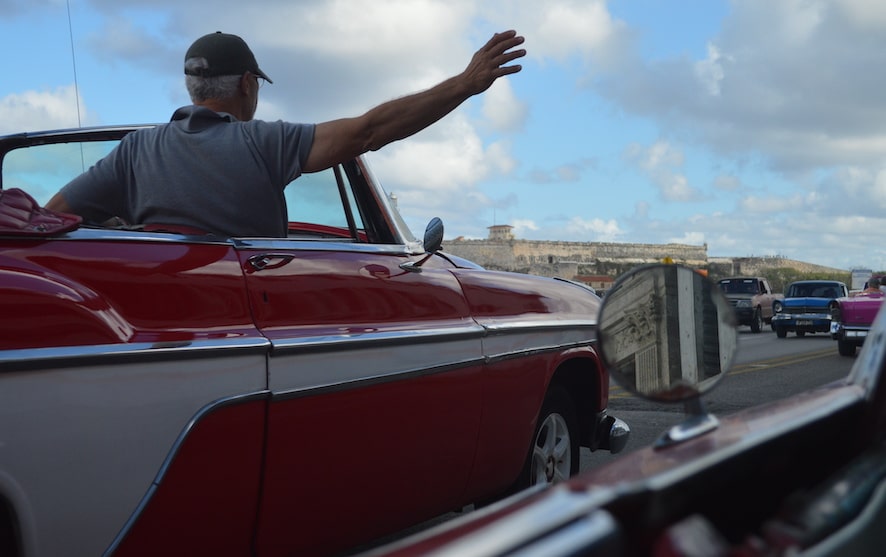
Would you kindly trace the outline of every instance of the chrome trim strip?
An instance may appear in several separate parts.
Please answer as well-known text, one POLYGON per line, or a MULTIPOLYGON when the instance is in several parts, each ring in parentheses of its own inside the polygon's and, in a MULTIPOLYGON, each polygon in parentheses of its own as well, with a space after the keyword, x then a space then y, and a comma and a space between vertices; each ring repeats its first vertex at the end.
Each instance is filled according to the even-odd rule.
POLYGON ((226 351, 268 352, 272 343, 263 337, 248 337, 190 341, 97 345, 6 350, 0 351, 0 372, 38 370, 48 367, 56 368, 122 362, 137 359, 141 362, 196 357, 206 357, 215 356, 215 352, 226 351))
POLYGON ((251 249, 256 250, 281 251, 289 250, 296 251, 339 251, 408 256, 416 253, 414 249, 402 244, 372 244, 342 240, 322 238, 313 239, 299 238, 288 239, 284 238, 233 238, 229 239, 237 250, 251 249))
MULTIPOLYGON (((368 344, 390 346, 462 339, 466 338, 515 335, 527 332, 555 332, 561 330, 581 330, 596 331, 596 324, 585 321, 566 322, 562 321, 542 322, 523 322, 481 324, 450 328, 439 328, 420 330, 374 332, 320 336, 307 338, 303 337, 272 340, 272 352, 282 354, 290 352, 317 352, 350 349, 359 349, 368 344)), ((518 354, 539 350, 547 351, 567 347, 590 345, 596 342, 596 335, 591 335, 585 340, 543 346, 519 351, 518 354)))
MULTIPOLYGON (((286 399, 332 393, 340 391, 443 373, 472 366, 488 365, 519 358, 583 347, 593 347, 596 343, 596 337, 586 339, 554 342, 491 354, 486 352, 475 358, 466 358, 439 364, 400 370, 308 386, 289 388, 273 392, 274 399, 286 399)), ((453 329, 439 329, 417 332, 393 332, 360 334, 357 338, 346 335, 319 337, 309 339, 301 338, 274 340, 270 358, 329 352, 342 352, 369 348, 407 346, 425 343, 433 343, 488 337, 486 328, 469 326, 453 329)), ((516 327, 512 330, 500 325, 495 336, 499 338, 526 334, 526 327, 516 327)), ((544 332, 555 331, 564 328, 558 325, 553 325, 544 332)), ((537 326, 531 331, 539 332, 537 326)))
MULTIPOLYGON (((597 320, 588 318, 587 320, 556 320, 544 321, 540 320, 534 321, 509 321, 481 323, 491 334, 519 332, 523 330, 528 330, 537 331, 541 330, 548 331, 554 330, 587 329, 595 332, 597 328, 597 320)), ((479 320, 483 322, 483 318, 479 320)))
POLYGON ((488 364, 492 364, 513 359, 544 354, 548 353, 594 345, 594 341, 581 341, 540 347, 492 355, 487 355, 484 360, 488 364))
MULTIPOLYGON (((209 234, 205 235, 190 235, 172 232, 163 232, 132 230, 120 228, 109 228, 82 226, 67 233, 51 237, 52 241, 110 241, 180 243, 195 244, 232 245, 231 240, 226 237, 209 234)), ((0 235, 3 241, 16 242, 46 242, 46 237, 30 236, 14 236, 10 235, 4 236, 0 235)))
POLYGON ((185 426, 173 444, 152 483, 148 488, 144 496, 103 555, 110 556, 115 552, 125 537, 140 517, 158 489, 173 461, 186 439, 197 423, 213 412, 220 409, 231 405, 269 398, 270 392, 265 390, 251 393, 236 395, 217 400, 208 404, 199 410, 185 426))
POLYGON ((334 351, 362 349, 368 345, 379 346, 390 346, 407 345, 484 337, 487 331, 479 325, 467 325, 449 328, 444 327, 431 329, 375 332, 363 332, 351 334, 327 335, 323 336, 276 339, 272 341, 272 355, 296 353, 334 351))

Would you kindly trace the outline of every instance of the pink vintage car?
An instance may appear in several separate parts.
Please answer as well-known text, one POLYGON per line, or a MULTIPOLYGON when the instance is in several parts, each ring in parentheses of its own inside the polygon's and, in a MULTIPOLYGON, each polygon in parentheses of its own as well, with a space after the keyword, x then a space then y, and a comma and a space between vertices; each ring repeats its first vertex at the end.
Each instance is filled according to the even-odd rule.
POLYGON ((618 452, 628 440, 629 428, 607 412, 609 378, 595 347, 599 299, 591 290, 569 281, 492 271, 440 251, 444 231, 438 218, 430 223, 423 242, 415 240, 361 158, 299 179, 286 189, 290 234, 282 238, 224 237, 162 226, 105 228, 42 210, 31 197, 47 196, 108 151, 133 127, 13 135, 0 138, 0 557, 190 555, 270 557, 331 554, 474 502, 490 502, 523 486, 561 482, 579 469, 579 446, 618 452))
POLYGON ((860 292, 854 296, 838 298, 833 304, 831 312, 831 336, 837 341, 839 354, 843 356, 854 356, 857 348, 863 344, 866 338, 883 302, 884 292, 860 292))

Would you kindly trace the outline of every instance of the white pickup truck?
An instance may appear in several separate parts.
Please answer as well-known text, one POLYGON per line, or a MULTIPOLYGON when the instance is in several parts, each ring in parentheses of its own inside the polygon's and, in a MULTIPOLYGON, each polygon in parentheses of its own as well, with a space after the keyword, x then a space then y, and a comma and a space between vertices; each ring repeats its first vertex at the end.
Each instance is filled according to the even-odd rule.
POLYGON ((764 323, 771 323, 774 312, 773 303, 777 300, 784 300, 783 294, 773 293, 767 279, 763 277, 747 276, 721 278, 717 284, 735 309, 737 321, 741 325, 750 326, 752 332, 757 333, 761 332, 764 323))

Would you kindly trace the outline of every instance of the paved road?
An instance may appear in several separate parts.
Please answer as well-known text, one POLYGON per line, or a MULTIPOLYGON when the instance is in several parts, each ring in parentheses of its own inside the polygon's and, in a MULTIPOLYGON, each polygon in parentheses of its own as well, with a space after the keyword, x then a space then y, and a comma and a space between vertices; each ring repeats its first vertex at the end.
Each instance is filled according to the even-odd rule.
MULTIPOLYGON (((838 356, 835 340, 824 334, 811 335, 801 338, 791 335, 782 340, 766 328, 761 334, 752 334, 744 328, 739 328, 739 347, 733 368, 713 391, 704 397, 706 410, 718 416, 724 416, 747 407, 778 399, 834 381, 847 375, 855 359, 838 356)), ((582 449, 581 470, 587 470, 652 443, 665 431, 682 420, 684 415, 682 404, 666 405, 644 401, 614 385, 611 392, 609 409, 611 413, 626 421, 632 427, 632 439, 622 455, 613 455, 601 451, 592 453, 586 449, 582 449)))

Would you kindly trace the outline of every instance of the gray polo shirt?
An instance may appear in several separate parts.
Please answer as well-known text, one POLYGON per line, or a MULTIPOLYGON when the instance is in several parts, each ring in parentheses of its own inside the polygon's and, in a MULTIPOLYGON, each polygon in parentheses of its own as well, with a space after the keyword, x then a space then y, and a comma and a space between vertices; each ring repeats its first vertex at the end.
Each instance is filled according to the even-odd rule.
POLYGON ((314 125, 258 121, 240 122, 227 113, 217 113, 205 107, 189 106, 176 110, 170 123, 128 134, 113 151, 63 188, 62 193, 69 205, 88 220, 100 222, 116 215, 131 224, 166 224, 181 225, 229 236, 286 237, 288 219, 283 191, 285 186, 300 175, 313 141, 314 125))

